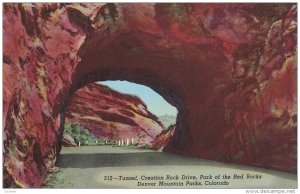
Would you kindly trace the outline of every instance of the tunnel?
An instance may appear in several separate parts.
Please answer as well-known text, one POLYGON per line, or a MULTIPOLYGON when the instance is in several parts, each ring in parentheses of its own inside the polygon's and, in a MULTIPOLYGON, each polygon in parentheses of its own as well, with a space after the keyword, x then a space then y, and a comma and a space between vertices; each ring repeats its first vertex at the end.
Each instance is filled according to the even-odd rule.
POLYGON ((64 123, 64 133, 62 142, 64 146, 78 146, 80 140, 82 146, 87 140, 92 146, 100 142, 116 146, 125 146, 149 147, 159 151, 168 143, 169 137, 163 141, 161 136, 165 136, 173 134, 176 128, 177 109, 171 105, 160 95, 150 88, 139 84, 126 81, 111 81, 100 81, 89 84, 77 90, 68 103, 66 103, 64 123), (83 139, 77 136, 82 132, 83 139), (84 132, 87 130, 88 134, 84 132))
MULTIPOLYGON (((176 52, 171 52, 166 49, 161 48, 160 53, 153 50, 154 44, 153 37, 147 37, 139 38, 139 34, 135 35, 135 32, 128 32, 114 38, 111 43, 106 43, 106 47, 102 48, 90 48, 92 50, 85 50, 85 54, 82 54, 82 60, 78 65, 73 76, 73 84, 75 88, 81 87, 82 85, 100 80, 126 80, 145 85, 150 87, 163 96, 167 101, 178 109, 177 129, 174 138, 171 142, 170 147, 165 149, 183 150, 188 140, 191 143, 196 147, 201 146, 204 150, 218 141, 218 140, 213 134, 221 133, 217 130, 225 130, 222 110, 221 99, 226 96, 226 87, 222 87, 222 85, 230 82, 228 76, 226 66, 221 63, 225 63, 225 57, 213 48, 205 47, 207 48, 196 47, 186 48, 183 42, 175 48, 176 52), (197 140, 191 140, 193 135, 189 134, 190 128, 197 129, 197 140), (214 55, 206 55, 210 51, 214 50, 214 55), (200 53, 199 58, 193 57, 196 53, 200 53), (140 48, 132 54, 134 48, 140 48), (213 109, 209 108, 213 105, 213 109)), ((88 41, 97 44, 93 40, 88 41)), ((90 47, 88 44, 82 47, 90 47)))

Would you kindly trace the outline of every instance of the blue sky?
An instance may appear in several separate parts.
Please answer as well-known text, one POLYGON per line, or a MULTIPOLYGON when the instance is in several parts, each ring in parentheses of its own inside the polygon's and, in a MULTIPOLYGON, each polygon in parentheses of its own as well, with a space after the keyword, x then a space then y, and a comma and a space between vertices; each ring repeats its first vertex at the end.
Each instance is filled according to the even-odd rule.
POLYGON ((148 108, 149 111, 158 116, 165 115, 165 114, 175 116, 177 115, 177 109, 173 106, 166 102, 164 98, 150 88, 146 86, 126 81, 104 81, 100 82, 96 82, 108 86, 113 89, 122 93, 131 94, 139 96, 146 104, 148 108))

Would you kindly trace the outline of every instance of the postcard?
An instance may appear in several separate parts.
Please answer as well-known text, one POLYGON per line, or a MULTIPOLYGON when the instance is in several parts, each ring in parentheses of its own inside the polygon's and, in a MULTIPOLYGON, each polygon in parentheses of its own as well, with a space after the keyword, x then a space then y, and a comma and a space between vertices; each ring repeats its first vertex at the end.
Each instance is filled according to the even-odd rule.
POLYGON ((286 193, 294 193, 298 186, 297 175, 297 3, 57 3, 24 3, 3 3, 3 187, 7 189, 21 188, 72 189, 121 189, 282 189, 286 193))

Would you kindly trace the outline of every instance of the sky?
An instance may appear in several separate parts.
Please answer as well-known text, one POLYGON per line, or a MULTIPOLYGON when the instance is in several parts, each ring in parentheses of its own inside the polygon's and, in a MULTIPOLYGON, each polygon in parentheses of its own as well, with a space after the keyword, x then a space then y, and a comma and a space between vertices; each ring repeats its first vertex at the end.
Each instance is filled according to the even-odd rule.
POLYGON ((161 116, 166 115, 176 116, 177 114, 177 109, 173 106, 168 103, 165 99, 149 87, 142 85, 126 81, 103 81, 99 82, 96 82, 105 85, 113 89, 122 93, 128 94, 132 94, 138 96, 144 101, 147 106, 148 110, 157 116, 161 116))

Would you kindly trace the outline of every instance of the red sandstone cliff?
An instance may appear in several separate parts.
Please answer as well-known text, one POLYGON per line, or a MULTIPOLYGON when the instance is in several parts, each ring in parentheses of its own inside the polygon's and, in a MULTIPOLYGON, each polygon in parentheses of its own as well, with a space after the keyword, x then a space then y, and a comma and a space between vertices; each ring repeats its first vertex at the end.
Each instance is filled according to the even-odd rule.
POLYGON ((152 88, 178 109, 176 132, 165 147, 164 151, 210 159, 278 169, 295 172, 297 168, 296 131, 297 127, 296 68, 297 6, 292 4, 246 4, 82 4, 55 4, 5 3, 3 11, 3 133, 4 148, 3 153, 4 187, 39 187, 48 171, 55 168, 55 162, 60 150, 65 103, 72 92, 88 83, 103 80, 121 79, 143 84, 152 88))
POLYGON ((149 112, 146 105, 142 100, 135 96, 120 93, 111 89, 108 87, 103 85, 92 83, 76 91, 69 104, 66 110, 66 123, 76 123, 87 129, 96 137, 111 140, 124 140, 133 138, 135 143, 151 145, 153 140, 163 129, 162 125, 158 120, 156 116, 149 112))
POLYGON ((170 126, 169 127, 169 128, 163 131, 158 135, 155 138, 152 144, 151 148, 155 150, 161 150, 166 146, 173 136, 175 132, 176 128, 176 126, 174 125, 170 126))
POLYGON ((66 7, 61 4, 28 4, 4 4, 3 31, 3 83, 3 109, 4 173, 4 187, 37 187, 41 185, 46 174, 49 169, 54 168, 57 154, 59 150, 59 144, 57 141, 62 135, 60 131, 61 116, 61 112, 64 99, 72 82, 71 79, 74 69, 80 58, 77 53, 86 36, 83 30, 71 22, 66 7))

